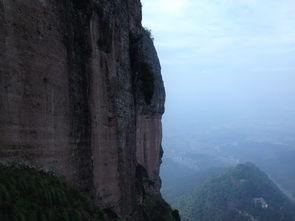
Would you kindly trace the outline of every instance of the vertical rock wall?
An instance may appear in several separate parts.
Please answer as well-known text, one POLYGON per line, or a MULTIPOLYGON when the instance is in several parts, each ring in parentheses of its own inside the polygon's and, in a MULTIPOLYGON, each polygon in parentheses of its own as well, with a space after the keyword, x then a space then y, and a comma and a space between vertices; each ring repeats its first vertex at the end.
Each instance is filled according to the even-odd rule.
POLYGON ((55 169, 71 183, 91 196, 97 203, 106 208, 113 208, 126 219, 135 212, 146 194, 158 194, 160 187, 159 170, 162 152, 161 145, 161 117, 164 111, 165 95, 158 58, 149 34, 141 27, 141 5, 139 0, 17 0, 0 0, 0 161, 26 161, 26 162, 55 169))

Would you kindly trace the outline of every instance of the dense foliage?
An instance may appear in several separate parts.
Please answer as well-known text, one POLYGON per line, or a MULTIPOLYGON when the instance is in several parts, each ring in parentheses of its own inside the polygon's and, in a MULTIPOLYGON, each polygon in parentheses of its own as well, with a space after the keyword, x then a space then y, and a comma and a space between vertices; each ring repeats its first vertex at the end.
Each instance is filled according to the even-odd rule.
POLYGON ((149 221, 180 221, 180 218, 177 210, 172 211, 171 207, 162 199, 161 195, 146 195, 144 199, 143 204, 143 208, 142 208, 144 220, 149 221))
POLYGON ((223 173, 207 180, 190 194, 183 197, 178 200, 177 204, 184 221, 226 221, 230 220, 241 221, 250 221, 254 220, 263 221, 295 221, 295 206, 278 188, 268 177, 268 176, 251 163, 247 163, 245 164, 241 164, 234 168, 230 169, 223 173))
POLYGON ((36 170, 27 166, 20 165, 8 166, 0 165, 0 220, 3 221, 53 221, 82 221, 86 220, 99 221, 114 221, 120 219, 108 217, 105 213, 92 203, 92 202, 88 197, 69 186, 55 176, 49 174, 41 171, 36 170))

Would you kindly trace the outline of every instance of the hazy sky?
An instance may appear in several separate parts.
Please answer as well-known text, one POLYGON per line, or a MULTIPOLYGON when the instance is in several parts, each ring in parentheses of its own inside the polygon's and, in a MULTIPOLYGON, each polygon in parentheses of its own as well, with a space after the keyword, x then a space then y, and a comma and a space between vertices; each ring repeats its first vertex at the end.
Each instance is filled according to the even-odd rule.
POLYGON ((143 6, 143 25, 151 29, 155 39, 154 41, 161 61, 163 75, 167 93, 167 114, 173 110, 178 112, 189 111, 241 109, 253 107, 255 109, 266 109, 270 107, 294 112, 295 100, 295 0, 142 0, 143 6))

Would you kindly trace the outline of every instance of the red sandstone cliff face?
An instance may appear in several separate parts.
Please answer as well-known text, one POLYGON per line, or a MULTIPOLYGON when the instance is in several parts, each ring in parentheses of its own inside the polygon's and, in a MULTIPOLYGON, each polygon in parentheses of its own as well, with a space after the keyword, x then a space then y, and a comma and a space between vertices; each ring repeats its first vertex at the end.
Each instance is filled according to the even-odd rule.
POLYGON ((161 117, 164 111, 165 95, 158 58, 151 39, 141 25, 141 5, 139 0, 83 0, 0 0, 0 160, 4 162, 12 160, 23 161, 55 169, 70 182, 91 196, 100 205, 113 208, 120 214, 127 218, 134 213, 142 201, 144 194, 158 194, 160 187, 159 170, 162 152, 161 145, 161 117))

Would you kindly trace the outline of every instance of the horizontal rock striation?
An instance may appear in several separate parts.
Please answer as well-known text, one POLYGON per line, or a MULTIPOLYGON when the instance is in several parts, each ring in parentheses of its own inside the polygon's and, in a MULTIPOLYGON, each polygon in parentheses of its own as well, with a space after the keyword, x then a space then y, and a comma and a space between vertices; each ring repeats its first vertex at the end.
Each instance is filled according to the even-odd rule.
POLYGON ((29 162, 37 165, 55 169, 71 183, 90 196, 98 204, 106 208, 113 208, 119 214, 127 219, 134 215, 147 195, 159 195, 160 185, 159 170, 162 152, 161 143, 162 136, 161 117, 164 111, 165 94, 159 61, 149 33, 141 25, 141 4, 139 0, 2 0, 0 4, 0 158, 1 162, 10 161, 29 162))

